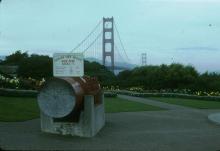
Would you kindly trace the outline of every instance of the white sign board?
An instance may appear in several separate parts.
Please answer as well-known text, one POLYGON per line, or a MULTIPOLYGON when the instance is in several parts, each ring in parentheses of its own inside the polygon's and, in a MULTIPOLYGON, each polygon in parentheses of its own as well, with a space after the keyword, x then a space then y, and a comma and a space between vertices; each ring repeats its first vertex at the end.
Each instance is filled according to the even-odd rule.
POLYGON ((55 53, 53 56, 53 75, 56 77, 82 77, 84 74, 84 58, 82 53, 55 53))

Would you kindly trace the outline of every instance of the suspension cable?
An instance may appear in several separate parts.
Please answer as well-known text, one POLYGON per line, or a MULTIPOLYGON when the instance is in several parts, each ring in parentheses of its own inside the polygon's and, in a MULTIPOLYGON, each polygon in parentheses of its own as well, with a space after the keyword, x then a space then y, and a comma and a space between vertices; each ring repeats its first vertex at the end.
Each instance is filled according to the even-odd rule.
POLYGON ((116 30, 120 43, 125 54, 129 62, 130 61, 131 61, 128 56, 126 52, 123 44, 118 30, 115 22, 114 21, 114 26, 116 30))
POLYGON ((76 44, 75 48, 73 48, 71 52, 75 51, 75 50, 81 46, 89 37, 93 34, 102 22, 102 21, 101 19, 98 23, 88 35, 77 45, 76 44))
POLYGON ((123 55, 121 55, 119 50, 116 44, 115 46, 114 44, 116 52, 118 52, 119 57, 123 60, 124 63, 125 61, 124 57, 121 56, 123 55))
POLYGON ((94 41, 91 42, 89 46, 85 49, 83 51, 84 54, 98 39, 99 38, 100 38, 102 34, 102 30, 98 35, 94 40, 94 41))

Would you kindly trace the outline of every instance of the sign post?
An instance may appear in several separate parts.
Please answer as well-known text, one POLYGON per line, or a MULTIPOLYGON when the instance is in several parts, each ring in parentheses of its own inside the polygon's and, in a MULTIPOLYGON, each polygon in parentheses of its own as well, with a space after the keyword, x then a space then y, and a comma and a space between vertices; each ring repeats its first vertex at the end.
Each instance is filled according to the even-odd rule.
POLYGON ((82 77, 84 74, 84 57, 82 53, 55 53, 53 56, 53 76, 56 77, 82 77))

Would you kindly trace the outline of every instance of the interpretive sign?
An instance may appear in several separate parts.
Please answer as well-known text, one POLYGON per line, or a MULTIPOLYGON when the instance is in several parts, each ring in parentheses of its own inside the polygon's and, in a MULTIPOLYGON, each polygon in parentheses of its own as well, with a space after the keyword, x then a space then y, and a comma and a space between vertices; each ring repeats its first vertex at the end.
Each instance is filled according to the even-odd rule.
POLYGON ((84 58, 82 53, 57 53, 53 54, 53 73, 54 77, 82 77, 84 74, 84 58))

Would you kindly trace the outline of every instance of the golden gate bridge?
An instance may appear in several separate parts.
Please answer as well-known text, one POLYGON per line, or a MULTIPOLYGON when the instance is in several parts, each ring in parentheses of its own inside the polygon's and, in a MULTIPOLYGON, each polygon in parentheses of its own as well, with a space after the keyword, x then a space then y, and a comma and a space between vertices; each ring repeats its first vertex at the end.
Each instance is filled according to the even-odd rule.
POLYGON ((99 62, 100 63, 105 66, 112 71, 128 69, 129 67, 125 65, 131 64, 131 60, 129 58, 127 54, 121 38, 120 34, 113 17, 109 18, 104 18, 98 22, 98 23, 84 39, 73 48, 71 52, 78 53, 83 53, 86 60, 99 62))

